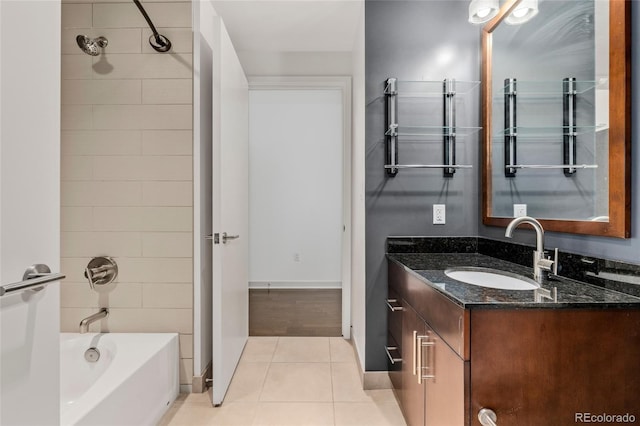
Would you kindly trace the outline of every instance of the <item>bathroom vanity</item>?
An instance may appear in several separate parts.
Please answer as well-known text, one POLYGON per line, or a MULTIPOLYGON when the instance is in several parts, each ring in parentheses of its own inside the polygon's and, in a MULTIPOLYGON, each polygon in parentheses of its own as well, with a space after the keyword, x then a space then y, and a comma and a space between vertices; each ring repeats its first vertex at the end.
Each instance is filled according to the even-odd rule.
POLYGON ((510 272, 526 277, 531 276, 531 268, 481 253, 473 245, 438 248, 440 253, 410 252, 413 242, 400 240, 388 246, 388 339, 389 373, 408 425, 479 425, 478 412, 486 407, 496 413, 498 425, 566 425, 579 423, 585 416, 604 415, 631 415, 640 421, 640 298, 605 288, 564 278, 544 279, 540 291, 495 289, 463 283, 446 276, 445 270, 456 267, 481 267, 510 272), (392 246, 402 249, 395 253, 392 246))

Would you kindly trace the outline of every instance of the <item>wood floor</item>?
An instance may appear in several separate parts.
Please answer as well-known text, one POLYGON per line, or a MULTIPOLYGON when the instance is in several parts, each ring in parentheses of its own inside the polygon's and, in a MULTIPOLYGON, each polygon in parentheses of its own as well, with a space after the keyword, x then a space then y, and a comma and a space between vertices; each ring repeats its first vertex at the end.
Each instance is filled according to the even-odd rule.
POLYGON ((249 289, 249 336, 341 336, 341 289, 279 289, 275 290, 257 289, 249 289))

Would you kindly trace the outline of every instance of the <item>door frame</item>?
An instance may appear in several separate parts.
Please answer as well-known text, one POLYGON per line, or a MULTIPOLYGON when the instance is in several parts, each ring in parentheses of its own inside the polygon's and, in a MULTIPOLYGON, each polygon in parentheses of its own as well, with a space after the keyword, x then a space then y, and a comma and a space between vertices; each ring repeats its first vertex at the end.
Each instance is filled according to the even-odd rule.
POLYGON ((352 155, 352 80, 350 76, 302 76, 298 77, 284 76, 267 77, 259 76, 248 76, 249 91, 256 90, 340 90, 343 108, 343 142, 342 207, 343 224, 342 243, 341 266, 342 294, 342 338, 349 340, 351 336, 351 252, 352 248, 351 231, 352 175, 351 171, 352 155))

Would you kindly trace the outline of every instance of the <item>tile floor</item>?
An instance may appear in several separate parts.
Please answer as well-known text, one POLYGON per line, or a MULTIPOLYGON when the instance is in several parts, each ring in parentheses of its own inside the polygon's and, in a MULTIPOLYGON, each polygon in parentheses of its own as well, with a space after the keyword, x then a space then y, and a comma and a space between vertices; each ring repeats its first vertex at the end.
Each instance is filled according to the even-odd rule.
POLYGON ((222 407, 212 408, 209 394, 181 394, 160 422, 162 426, 176 425, 301 426, 331 425, 336 426, 401 426, 406 424, 391 389, 362 391, 354 352, 349 343, 340 337, 250 337, 232 381, 222 407))

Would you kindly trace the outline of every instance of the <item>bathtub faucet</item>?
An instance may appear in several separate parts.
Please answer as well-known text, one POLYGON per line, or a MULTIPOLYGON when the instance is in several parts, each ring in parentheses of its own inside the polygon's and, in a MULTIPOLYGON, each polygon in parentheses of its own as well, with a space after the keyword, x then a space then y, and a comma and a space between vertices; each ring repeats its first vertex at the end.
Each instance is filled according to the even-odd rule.
POLYGON ((110 311, 106 308, 102 308, 100 311, 81 320, 80 325, 80 329, 79 331, 81 335, 88 332, 89 325, 94 322, 107 317, 110 311))

